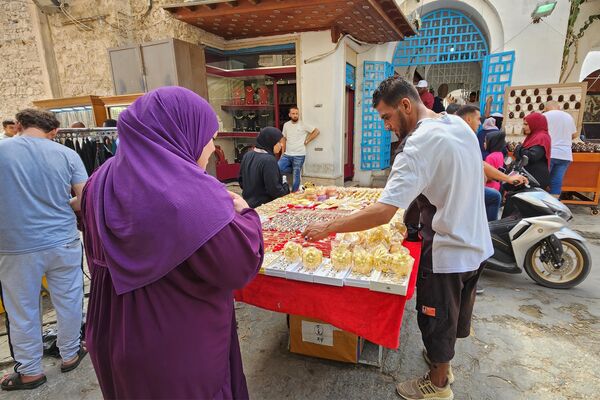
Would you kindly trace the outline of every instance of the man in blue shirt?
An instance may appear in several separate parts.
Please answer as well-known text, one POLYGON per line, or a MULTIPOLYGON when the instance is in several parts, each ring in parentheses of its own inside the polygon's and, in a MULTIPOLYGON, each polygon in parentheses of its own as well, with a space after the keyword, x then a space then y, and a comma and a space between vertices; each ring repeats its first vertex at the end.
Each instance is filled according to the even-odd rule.
POLYGON ((46 276, 52 301, 57 313, 58 327, 58 344, 63 362, 60 369, 64 372, 72 370, 78 365, 85 353, 80 344, 83 299, 82 250, 74 212, 79 209, 81 195, 87 176, 83 163, 75 151, 51 140, 55 136, 60 123, 52 113, 33 109, 26 109, 17 114, 17 124, 22 136, 0 142, 0 266, 0 279, 3 301, 10 327, 10 341, 17 366, 15 373, 2 378, 1 385, 3 390, 33 389, 46 382, 41 363, 43 352, 40 320, 39 297, 42 275, 46 276), (71 197, 72 190, 77 197, 71 197))

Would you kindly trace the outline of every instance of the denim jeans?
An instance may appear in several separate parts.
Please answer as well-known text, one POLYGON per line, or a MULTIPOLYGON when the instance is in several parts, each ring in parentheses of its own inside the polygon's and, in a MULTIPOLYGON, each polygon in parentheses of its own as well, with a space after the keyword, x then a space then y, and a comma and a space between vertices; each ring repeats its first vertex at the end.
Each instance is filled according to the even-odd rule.
POLYGON ((70 243, 53 248, 32 253, 9 255, 0 255, 0 280, 2 284, 2 295, 10 327, 9 338, 18 367, 17 372, 27 375, 37 375, 43 372, 42 366, 43 346, 41 334, 42 329, 40 315, 39 300, 42 277, 45 274, 58 322, 58 335, 57 342, 62 360, 69 360, 76 356, 80 346, 80 336, 83 313, 83 278, 81 264, 82 250, 81 241, 78 239, 70 243))
POLYGON ((555 195, 560 195, 562 190, 562 184, 564 176, 571 162, 572 161, 567 160, 557 159, 551 158, 550 167, 550 194, 555 195))
POLYGON ((485 205, 487 218, 488 222, 497 220, 498 218, 499 209, 501 204, 502 198, 500 192, 492 188, 485 187, 485 205))
POLYGON ((295 156, 283 155, 278 163, 279 167, 282 174, 293 173, 293 179, 292 192, 298 191, 300 185, 302 168, 305 160, 305 156, 295 156))

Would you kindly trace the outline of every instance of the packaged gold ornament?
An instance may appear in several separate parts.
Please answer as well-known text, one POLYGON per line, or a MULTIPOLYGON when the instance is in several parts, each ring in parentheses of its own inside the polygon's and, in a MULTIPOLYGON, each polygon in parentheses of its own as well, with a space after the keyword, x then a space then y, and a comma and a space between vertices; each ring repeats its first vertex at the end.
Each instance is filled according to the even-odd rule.
POLYGON ((322 264, 323 260, 323 256, 322 251, 316 248, 312 247, 304 248, 302 259, 304 267, 309 270, 314 270, 318 268, 322 264))
POLYGON ((385 246, 380 244, 374 250, 372 254, 373 260, 373 265, 375 269, 379 271, 386 272, 389 270, 390 258, 391 256, 385 246))
POLYGON ((346 269, 352 265, 352 254, 349 243, 337 240, 332 241, 332 249, 330 255, 331 263, 334 270, 340 271, 346 269))
POLYGON ((369 246, 374 247, 380 244, 384 244, 389 246, 391 239, 391 234, 390 230, 388 226, 382 225, 367 231, 367 242, 369 246))
POLYGON ((398 220, 397 220, 390 223, 390 227, 392 231, 392 234, 400 234, 403 238, 406 233, 407 233, 407 229, 406 225, 402 222, 398 220))
POLYGON ((353 266, 352 271, 358 273, 358 274, 369 275, 371 274, 373 267, 373 262, 372 255, 362 247, 358 246, 354 248, 353 255, 353 266))
POLYGON ((297 243, 292 241, 288 241, 284 246, 283 252, 285 257, 286 261, 291 262, 289 263, 300 261, 302 258, 302 254, 303 254, 301 245, 297 243))
POLYGON ((392 253, 400 253, 409 254, 409 250, 405 247, 403 246, 402 241, 396 240, 391 240, 389 252, 392 253))
POLYGON ((413 261, 412 257, 405 253, 399 252, 390 255, 390 259, 389 268, 391 272, 398 276, 405 277, 411 272, 411 268, 413 261))

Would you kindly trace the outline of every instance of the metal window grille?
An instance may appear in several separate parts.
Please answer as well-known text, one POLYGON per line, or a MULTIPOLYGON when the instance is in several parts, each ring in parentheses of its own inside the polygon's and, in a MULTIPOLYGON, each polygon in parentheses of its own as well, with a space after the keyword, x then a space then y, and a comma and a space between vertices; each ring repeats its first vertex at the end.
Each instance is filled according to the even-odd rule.
POLYGON ((422 24, 417 35, 404 40, 398 43, 393 59, 394 66, 408 66, 418 64, 434 64, 457 63, 475 61, 482 61, 488 53, 488 45, 483 35, 477 26, 465 15, 460 11, 448 9, 440 9, 424 15, 421 20, 422 24))

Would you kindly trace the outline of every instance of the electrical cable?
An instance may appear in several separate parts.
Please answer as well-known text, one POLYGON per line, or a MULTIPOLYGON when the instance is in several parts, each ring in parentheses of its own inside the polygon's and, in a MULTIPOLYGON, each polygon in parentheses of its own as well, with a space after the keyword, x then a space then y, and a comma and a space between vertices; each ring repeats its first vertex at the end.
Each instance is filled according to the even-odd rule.
POLYGON ((94 30, 90 26, 86 25, 79 21, 68 12, 65 8, 64 3, 61 2, 59 8, 64 15, 80 29, 80 30, 89 32, 94 30))
POLYGON ((304 60, 304 64, 307 64, 318 61, 336 52, 343 40, 347 38, 361 45, 370 45, 370 47, 364 51, 369 51, 374 45, 370 43, 365 42, 358 39, 349 34, 344 34, 336 43, 335 47, 331 50, 325 53, 320 54, 309 58, 304 60))

